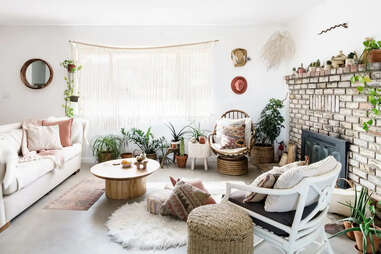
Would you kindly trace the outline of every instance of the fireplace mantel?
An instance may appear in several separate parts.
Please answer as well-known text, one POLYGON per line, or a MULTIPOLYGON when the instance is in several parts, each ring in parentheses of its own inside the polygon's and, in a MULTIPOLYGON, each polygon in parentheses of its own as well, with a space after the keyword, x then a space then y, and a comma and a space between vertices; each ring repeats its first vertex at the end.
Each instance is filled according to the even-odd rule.
MULTIPOLYGON (((368 119, 367 111, 369 107, 367 96, 358 92, 357 88, 358 84, 351 84, 350 80, 353 75, 360 74, 368 74, 373 81, 370 85, 381 88, 381 63, 370 64, 365 70, 365 65, 356 65, 349 67, 298 74, 287 75, 285 79, 289 89, 289 126, 290 142, 297 143, 299 159, 301 154, 301 141, 302 129, 310 130, 314 132, 336 137, 346 140, 350 143, 349 156, 348 160, 349 178, 355 182, 365 186, 381 195, 381 168, 369 166, 374 164, 381 165, 381 137, 365 132, 362 128, 362 122, 368 119)), ((381 127, 381 121, 377 124, 381 127)))

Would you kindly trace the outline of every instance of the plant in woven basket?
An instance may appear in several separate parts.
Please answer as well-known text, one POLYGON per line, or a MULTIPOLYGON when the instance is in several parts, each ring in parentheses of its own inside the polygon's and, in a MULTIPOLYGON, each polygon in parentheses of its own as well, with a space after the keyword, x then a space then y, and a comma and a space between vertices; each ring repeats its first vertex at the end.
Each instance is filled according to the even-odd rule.
POLYGON ((356 242, 356 248, 364 254, 369 253, 377 253, 379 248, 379 244, 381 240, 381 232, 380 228, 376 226, 374 221, 375 213, 375 205, 371 201, 371 195, 372 195, 366 187, 362 187, 360 194, 359 196, 355 190, 355 197, 354 204, 348 203, 340 203, 351 209, 351 216, 340 221, 349 222, 352 224, 350 227, 346 226, 346 229, 335 234, 331 238, 339 235, 346 234, 353 232, 356 242))
POLYGON ((145 131, 139 129, 133 128, 128 132, 126 133, 128 140, 129 140, 139 147, 140 150, 147 155, 148 158, 152 159, 156 159, 156 153, 159 149, 161 145, 165 140, 164 136, 156 139, 151 131, 151 127, 150 126, 146 132, 143 132, 145 131))
POLYGON ((274 158, 274 142, 279 135, 282 127, 284 129, 283 121, 284 123, 284 118, 281 114, 279 110, 283 107, 283 101, 281 100, 272 98, 262 111, 260 117, 260 119, 256 126, 256 142, 253 148, 252 153, 254 162, 258 164, 263 163, 269 163, 273 162, 274 158))
POLYGON ((176 161, 179 168, 185 168, 188 156, 189 155, 185 154, 185 144, 184 137, 182 137, 180 143, 180 148, 179 155, 176 155, 176 161))
POLYGON ((116 135, 108 135, 106 136, 100 136, 96 138, 95 139, 92 143, 92 149, 93 155, 97 157, 98 162, 102 162, 110 160, 117 159, 119 156, 120 151, 123 140, 122 138, 116 135))

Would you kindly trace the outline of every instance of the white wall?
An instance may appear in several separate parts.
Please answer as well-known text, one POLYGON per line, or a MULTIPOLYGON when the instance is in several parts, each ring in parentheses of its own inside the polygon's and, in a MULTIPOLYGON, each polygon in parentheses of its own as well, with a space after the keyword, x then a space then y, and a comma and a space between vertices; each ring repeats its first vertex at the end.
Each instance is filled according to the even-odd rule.
MULTIPOLYGON (((41 118, 53 115, 64 115, 62 107, 65 84, 63 79, 65 70, 58 64, 71 55, 68 40, 74 40, 109 45, 134 46, 162 45, 219 39, 216 48, 214 92, 217 103, 217 115, 231 108, 241 109, 249 113, 253 118, 257 119, 263 107, 271 97, 284 98, 288 90, 282 77, 288 73, 288 64, 283 64, 278 70, 267 71, 260 58, 260 49, 272 32, 279 28, 274 26, 223 27, 219 26, 171 27, 116 27, 100 26, 96 27, 84 26, 29 26, 20 27, 14 26, 0 27, 0 54, 1 58, 0 77, 0 124, 15 122, 27 118, 41 118), (53 81, 47 88, 40 90, 33 90, 24 86, 19 77, 19 71, 24 62, 31 58, 42 58, 51 64, 55 72, 53 81), (231 50, 238 47, 246 48, 252 60, 244 67, 235 68, 230 59, 231 50), (242 95, 236 95, 231 91, 230 82, 237 75, 243 75, 248 80, 248 88, 246 93, 242 95)), ((205 127, 211 129, 211 125, 205 127)))
POLYGON ((365 37, 373 37, 378 40, 381 40, 381 22, 380 17, 381 1, 377 0, 324 0, 321 4, 306 12, 289 24, 289 28, 296 41, 296 55, 291 68, 299 66, 303 62, 305 66, 319 58, 325 61, 338 54, 339 50, 343 50, 345 55, 354 50, 360 55, 363 49, 362 43, 365 37), (349 28, 345 29, 341 28, 337 28, 321 35, 316 35, 322 30, 324 30, 334 25, 343 23, 348 22, 349 28))

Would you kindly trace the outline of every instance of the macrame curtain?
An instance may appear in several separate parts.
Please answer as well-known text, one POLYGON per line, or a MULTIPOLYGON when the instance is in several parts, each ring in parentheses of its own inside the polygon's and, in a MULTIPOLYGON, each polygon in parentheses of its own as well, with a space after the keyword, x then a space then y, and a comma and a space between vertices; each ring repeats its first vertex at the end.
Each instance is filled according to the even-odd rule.
POLYGON ((200 122, 207 121, 213 113, 212 84, 212 63, 214 42, 201 44, 153 48, 125 49, 84 45, 79 43, 71 43, 72 47, 73 58, 77 64, 82 65, 82 69, 75 78, 75 87, 78 91, 80 96, 79 109, 79 116, 90 121, 89 137, 118 132, 122 126, 127 128, 136 127, 146 129, 150 126, 170 121, 195 121, 200 122))

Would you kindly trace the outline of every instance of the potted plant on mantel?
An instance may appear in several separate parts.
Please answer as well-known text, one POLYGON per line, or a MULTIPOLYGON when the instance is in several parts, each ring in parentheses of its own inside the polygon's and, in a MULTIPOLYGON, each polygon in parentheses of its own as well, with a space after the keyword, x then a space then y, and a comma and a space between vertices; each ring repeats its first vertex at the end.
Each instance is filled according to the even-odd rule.
POLYGON ((176 129, 172 123, 171 122, 167 122, 169 123, 165 125, 169 128, 169 129, 171 133, 172 137, 171 144, 171 148, 175 149, 179 146, 181 138, 184 135, 188 132, 187 129, 190 126, 185 126, 178 131, 176 129))
POLYGON ((134 128, 131 129, 131 131, 127 132, 127 138, 136 145, 137 145, 142 152, 145 153, 147 158, 155 160, 157 159, 157 154, 155 153, 159 150, 162 143, 166 141, 164 137, 156 138, 154 137, 150 127, 146 132, 142 130, 134 128))
POLYGON ((95 139, 92 145, 92 150, 93 154, 97 159, 99 163, 106 161, 111 160, 117 159, 119 156, 121 145, 123 141, 124 140, 120 137, 116 135, 109 135, 105 136, 100 136, 96 138, 95 139))
POLYGON ((348 204, 340 203, 346 206, 351 208, 352 212, 351 216, 340 221, 349 222, 350 227, 348 224, 345 224, 345 229, 337 233, 329 238, 344 234, 353 233, 355 238, 356 242, 355 248, 361 253, 366 254, 371 253, 375 254, 378 253, 379 247, 381 240, 381 232, 380 228, 376 226, 374 221, 375 213, 375 206, 370 201, 371 195, 366 187, 362 187, 359 197, 356 190, 355 193, 355 200, 353 205, 348 203, 348 204))
POLYGON ((256 164, 267 163, 272 163, 274 160, 274 142, 279 135, 282 127, 284 129, 283 121, 284 123, 284 118, 281 114, 279 110, 283 107, 283 101, 278 99, 271 98, 269 102, 266 106, 261 112, 260 119, 256 127, 256 142, 254 146, 252 151, 252 155, 253 159, 256 164))
POLYGON ((364 42, 363 43, 364 47, 365 47, 361 57, 361 59, 364 64, 369 63, 381 62, 381 41, 376 41, 372 38, 366 38, 364 42))
POLYGON ((180 146, 180 148, 179 155, 176 155, 176 159, 177 165, 179 168, 185 168, 186 166, 188 156, 189 155, 185 154, 185 146, 184 137, 181 137, 180 146))

